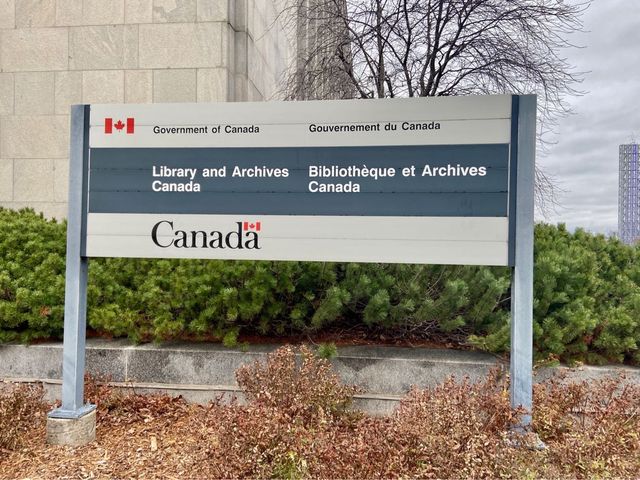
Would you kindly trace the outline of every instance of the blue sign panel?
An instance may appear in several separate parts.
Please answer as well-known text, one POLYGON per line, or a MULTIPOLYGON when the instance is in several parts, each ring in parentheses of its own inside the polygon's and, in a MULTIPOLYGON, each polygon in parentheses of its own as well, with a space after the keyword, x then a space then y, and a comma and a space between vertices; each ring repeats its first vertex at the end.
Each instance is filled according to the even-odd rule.
POLYGON ((487 145, 350 147, 255 148, 92 149, 90 159, 89 211, 97 213, 155 213, 297 215, 422 216, 465 216, 502 217, 507 216, 509 144, 487 145))

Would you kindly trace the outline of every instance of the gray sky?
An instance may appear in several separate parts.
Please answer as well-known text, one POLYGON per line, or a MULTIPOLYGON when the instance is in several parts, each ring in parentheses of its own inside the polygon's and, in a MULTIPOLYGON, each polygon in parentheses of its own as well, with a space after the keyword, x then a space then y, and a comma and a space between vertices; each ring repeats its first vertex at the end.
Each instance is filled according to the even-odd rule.
POLYGON ((595 232, 608 233, 617 231, 618 153, 619 144, 630 143, 633 133, 640 142, 640 0, 594 0, 591 7, 584 15, 585 33, 574 36, 573 41, 586 48, 567 52, 567 59, 581 71, 589 71, 579 89, 587 92, 584 96, 570 99, 574 114, 559 121, 555 143, 545 155, 538 155, 538 162, 546 172, 553 175, 564 192, 558 197, 562 206, 546 218, 546 222, 565 222, 569 228, 582 227, 595 232))

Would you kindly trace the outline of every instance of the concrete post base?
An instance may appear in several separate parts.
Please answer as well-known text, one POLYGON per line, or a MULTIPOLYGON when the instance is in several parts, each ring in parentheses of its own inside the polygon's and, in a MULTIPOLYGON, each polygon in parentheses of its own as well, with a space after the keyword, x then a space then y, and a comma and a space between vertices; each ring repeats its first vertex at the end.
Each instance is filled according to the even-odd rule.
POLYGON ((56 445, 83 446, 95 440, 96 436, 96 410, 92 409, 90 412, 78 418, 56 418, 49 416, 47 419, 47 429, 46 438, 48 444, 56 445))

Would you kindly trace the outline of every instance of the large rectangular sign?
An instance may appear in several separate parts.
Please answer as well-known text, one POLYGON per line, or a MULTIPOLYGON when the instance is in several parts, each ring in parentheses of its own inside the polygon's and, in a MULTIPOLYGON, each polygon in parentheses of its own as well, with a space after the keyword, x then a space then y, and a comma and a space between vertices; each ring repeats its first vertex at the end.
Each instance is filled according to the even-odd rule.
POLYGON ((515 168, 512 144, 517 128, 514 110, 518 97, 498 96, 337 101, 167 105, 94 105, 90 106, 88 201, 86 256, 294 260, 504 265, 510 264, 510 209, 514 192, 511 186, 515 168))
POLYGON ((163 105, 81 105, 72 107, 67 237, 62 406, 49 414, 54 419, 79 419, 96 408, 83 402, 86 319, 86 294, 89 257, 148 257, 508 265, 513 266, 511 337, 511 405, 526 409, 519 422, 525 427, 531 423, 532 389, 533 232, 536 120, 536 96, 529 95, 309 102, 163 105))

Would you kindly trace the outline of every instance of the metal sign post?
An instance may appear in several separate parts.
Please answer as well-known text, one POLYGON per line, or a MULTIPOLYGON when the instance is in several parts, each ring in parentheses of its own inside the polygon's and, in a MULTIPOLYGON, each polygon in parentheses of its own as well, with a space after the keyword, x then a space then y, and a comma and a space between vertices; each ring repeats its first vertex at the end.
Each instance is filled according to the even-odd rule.
POLYGON ((86 314, 87 259, 91 257, 188 258, 452 264, 509 266, 513 268, 512 307, 511 403, 525 408, 522 425, 531 423, 532 393, 533 200, 536 96, 494 96, 421 98, 356 101, 278 102, 165 105, 103 105, 77 106, 72 109, 70 186, 67 249, 62 407, 50 413, 50 421, 79 421, 94 413, 94 407, 83 403, 86 314))
POLYGON ((82 445, 95 439, 95 406, 84 402, 84 385, 88 259, 85 254, 86 238, 87 200, 88 190, 87 186, 88 154, 89 106, 76 105, 71 108, 71 118, 70 131, 71 135, 69 181, 65 285, 64 333, 63 342, 63 364, 62 405, 49 413, 47 427, 47 439, 49 443, 57 444, 82 445))
POLYGON ((536 142, 536 96, 519 96, 517 140, 517 165, 515 219, 515 258, 512 275, 511 356, 510 361, 511 407, 522 407, 528 412, 521 420, 522 426, 527 427, 531 424, 532 400, 532 381, 533 341, 532 321, 533 315, 534 221, 535 146, 536 142))

